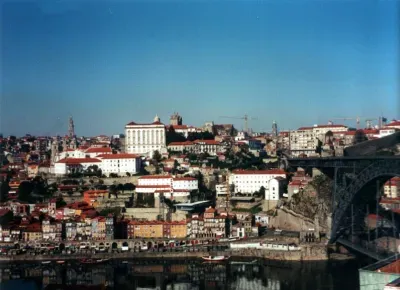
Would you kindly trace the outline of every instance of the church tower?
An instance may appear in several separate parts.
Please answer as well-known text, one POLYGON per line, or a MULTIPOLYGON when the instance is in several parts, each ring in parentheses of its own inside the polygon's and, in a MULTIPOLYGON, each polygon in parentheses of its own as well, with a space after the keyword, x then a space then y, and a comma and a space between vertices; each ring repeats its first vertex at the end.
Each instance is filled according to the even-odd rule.
POLYGON ((68 135, 70 139, 74 138, 75 136, 75 130, 74 132, 75 127, 74 122, 72 116, 70 116, 69 121, 68 135))
POLYGON ((183 124, 183 120, 181 116, 177 113, 175 112, 170 118, 170 125, 174 126, 181 125, 183 124))
POLYGON ((277 124, 274 120, 273 122, 272 127, 272 135, 275 139, 278 135, 278 129, 277 124))
POLYGON ((54 164, 57 160, 58 152, 59 154, 58 149, 58 142, 56 138, 55 141, 54 139, 51 145, 51 165, 55 165, 54 164))

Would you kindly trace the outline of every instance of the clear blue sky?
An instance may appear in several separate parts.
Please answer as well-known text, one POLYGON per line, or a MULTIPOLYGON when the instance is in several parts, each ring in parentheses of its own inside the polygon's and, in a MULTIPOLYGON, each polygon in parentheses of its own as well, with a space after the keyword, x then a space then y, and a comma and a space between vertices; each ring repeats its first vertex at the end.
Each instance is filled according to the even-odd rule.
MULTIPOLYGON (((220 119, 222 115, 241 116, 246 113, 259 119, 250 124, 256 130, 270 130, 272 121, 277 120, 280 130, 327 122, 334 117, 378 117, 381 112, 390 119, 399 117, 399 56, 400 32, 399 1, 282 0, 246 1, 115 1, 111 2, 91 1, 54 1, 21 2, 9 1, 1 7, 1 111, 0 132, 7 134, 66 134, 69 113, 74 116, 77 135, 115 134, 123 131, 124 125, 130 121, 144 122, 151 121, 157 113, 165 123, 174 111, 180 112, 186 124, 198 126, 213 119, 215 123, 230 123, 230 119, 220 119)), ((231 120, 240 130, 243 126, 241 120, 231 120)))

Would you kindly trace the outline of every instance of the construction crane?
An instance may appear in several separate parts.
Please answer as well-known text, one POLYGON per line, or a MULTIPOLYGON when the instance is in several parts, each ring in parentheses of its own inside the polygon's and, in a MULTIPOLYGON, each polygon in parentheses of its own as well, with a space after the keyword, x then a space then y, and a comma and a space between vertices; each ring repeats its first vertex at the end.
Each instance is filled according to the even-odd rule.
POLYGON ((368 119, 365 119, 366 123, 366 127, 367 129, 371 129, 372 127, 372 121, 379 120, 376 118, 372 118, 368 119))
POLYGON ((341 120, 345 121, 352 120, 356 120, 357 128, 358 129, 359 129, 360 121, 360 117, 352 118, 344 117, 346 118, 332 118, 332 120, 341 120))
POLYGON ((244 120, 244 131, 248 133, 249 133, 248 128, 248 121, 251 120, 257 120, 257 118, 253 118, 249 117, 246 113, 244 116, 245 117, 238 117, 224 116, 220 116, 220 118, 238 119, 244 120))

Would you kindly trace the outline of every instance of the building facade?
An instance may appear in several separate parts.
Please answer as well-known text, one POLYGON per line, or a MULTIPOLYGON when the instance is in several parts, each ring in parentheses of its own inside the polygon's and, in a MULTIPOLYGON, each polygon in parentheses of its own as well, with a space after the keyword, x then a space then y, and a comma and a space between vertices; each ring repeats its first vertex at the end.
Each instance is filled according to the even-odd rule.
POLYGON ((173 177, 169 175, 162 176, 158 175, 152 176, 143 176, 138 179, 138 184, 136 188, 136 193, 152 194, 156 197, 159 197, 162 192, 163 196, 169 198, 187 198, 190 194, 191 191, 198 190, 198 180, 194 178, 190 177, 173 177))
POLYGON ((151 157, 156 150, 160 152, 160 153, 166 150, 166 132, 165 125, 161 123, 159 118, 156 116, 153 123, 147 124, 141 124, 133 122, 128 123, 125 127, 125 151, 126 153, 143 155, 151 157))
POLYGON ((272 170, 237 170, 233 171, 229 178, 229 184, 234 184, 234 193, 253 193, 260 190, 261 187, 264 187, 266 191, 266 198, 270 187, 270 181, 278 177, 286 179, 286 171, 279 169, 274 169, 272 170))

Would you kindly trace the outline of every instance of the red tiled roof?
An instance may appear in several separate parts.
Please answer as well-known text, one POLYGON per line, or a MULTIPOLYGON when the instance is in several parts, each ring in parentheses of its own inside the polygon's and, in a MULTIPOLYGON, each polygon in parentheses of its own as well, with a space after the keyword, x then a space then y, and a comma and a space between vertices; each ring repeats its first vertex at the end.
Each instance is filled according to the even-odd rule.
POLYGON ((136 123, 132 121, 133 122, 128 123, 126 126, 140 125, 144 126, 153 125, 164 125, 164 124, 160 122, 146 123, 136 123))
POLYGON ((214 208, 210 207, 206 209, 208 210, 205 211, 205 213, 215 213, 216 211, 214 208))
POLYGON ((183 130, 181 129, 188 129, 188 126, 186 125, 175 125, 171 126, 176 130, 177 128, 179 131, 179 129, 183 130))
POLYGON ((184 142, 172 142, 167 146, 186 146, 193 145, 194 143, 190 141, 186 141, 184 142))
POLYGON ((173 177, 170 175, 145 175, 147 176, 142 176, 137 179, 169 179, 173 177))
POLYGON ((60 160, 56 163, 74 164, 89 163, 100 163, 101 161, 101 160, 94 158, 65 158, 60 160))
POLYGON ((108 190, 88 190, 83 193, 85 194, 95 194, 104 193, 108 193, 108 190))
POLYGON ((97 156, 98 158, 107 159, 126 159, 141 158, 137 155, 133 154, 121 153, 117 153, 119 154, 102 154, 97 156))
POLYGON ((247 174, 264 175, 286 175, 286 173, 284 170, 280 169, 272 169, 270 170, 234 170, 233 172, 234 174, 243 175, 247 174))
POLYGON ((0 209, 0 216, 3 216, 9 212, 11 211, 7 209, 0 209))
POLYGON ((220 142, 213 140, 195 140, 194 142, 195 144, 204 143, 207 145, 220 145, 220 142))
POLYGON ((191 177, 177 177, 172 179, 175 181, 183 181, 187 180, 188 181, 193 181, 198 179, 191 177))
POLYGON ((112 149, 109 147, 90 147, 92 148, 88 148, 85 152, 86 153, 112 153, 112 149))
POLYGON ((347 128, 347 126, 338 124, 334 124, 330 125, 321 125, 305 127, 301 127, 297 130, 311 130, 315 128, 347 128))
POLYGON ((170 185, 166 184, 168 185, 140 185, 136 186, 136 190, 143 188, 163 188, 170 187, 170 185))
POLYGON ((387 126, 400 126, 400 121, 392 121, 392 122, 386 125, 387 126))
POLYGON ((391 273, 396 274, 400 274, 400 260, 397 260, 377 270, 377 272, 391 273))

